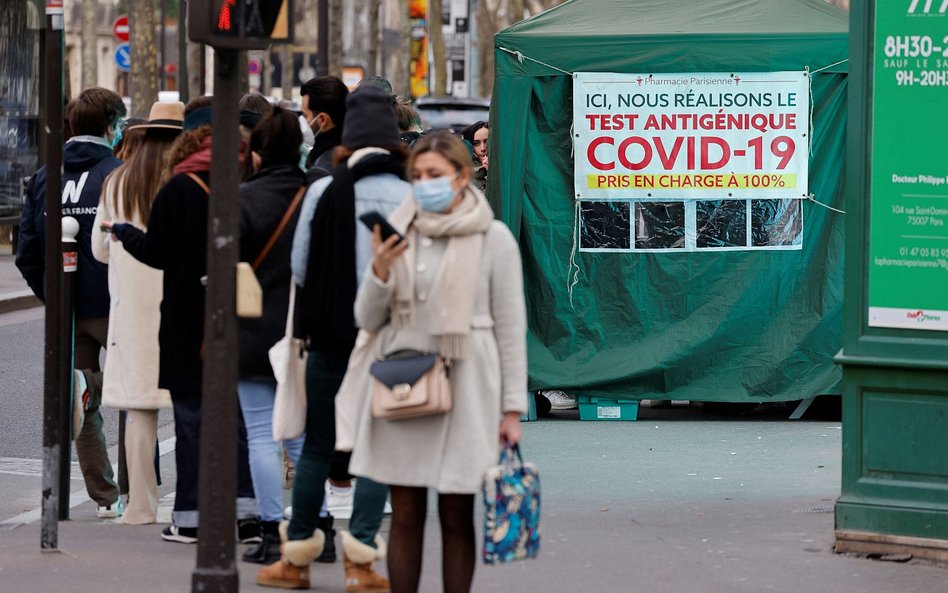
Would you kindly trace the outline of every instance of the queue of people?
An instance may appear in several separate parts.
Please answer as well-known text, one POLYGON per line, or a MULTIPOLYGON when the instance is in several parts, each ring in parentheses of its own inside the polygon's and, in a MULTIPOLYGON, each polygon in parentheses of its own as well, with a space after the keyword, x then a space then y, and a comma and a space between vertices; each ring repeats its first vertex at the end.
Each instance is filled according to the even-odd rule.
MULTIPOLYGON (((236 533, 246 548, 242 560, 261 564, 256 583, 265 586, 306 590, 312 561, 335 561, 333 512, 343 510, 350 520, 340 535, 346 592, 418 591, 429 488, 436 490, 443 545, 443 587, 448 592, 470 591, 476 560, 474 497, 501 447, 520 440, 520 415, 526 412, 526 317, 518 246, 509 230, 496 220, 483 192, 487 166, 487 124, 480 121, 459 137, 447 132, 422 133, 417 113, 397 97, 385 79, 368 79, 351 93, 337 77, 323 76, 302 85, 302 114, 249 95, 241 103, 241 125, 240 259, 252 264, 263 292, 263 316, 239 321, 239 375, 235 402, 240 408, 236 533), (450 406, 414 419, 379 415, 373 406, 372 362, 416 351, 440 360, 452 395, 450 406), (267 351, 282 338, 295 293, 294 334, 308 343, 305 433, 282 443, 272 438, 276 384, 267 351), (291 508, 282 505, 285 458, 295 467, 291 508), (393 518, 389 546, 379 532, 390 499, 393 518), (380 561, 387 562, 387 577, 378 571, 380 561), (375 217, 369 226, 359 217, 375 217)), ((208 96, 182 103, 155 103, 148 118, 128 127, 120 97, 103 89, 87 89, 65 109, 72 136, 65 145, 64 212, 80 221, 74 426, 83 475, 100 517, 119 517, 127 524, 156 523, 158 501, 156 455, 158 411, 171 407, 175 422, 176 493, 172 521, 160 534, 164 540, 194 544, 200 538, 197 496, 202 374, 212 103, 208 96), (125 512, 105 449, 100 404, 127 411, 125 438, 129 479, 125 512), (103 374, 97 367, 100 348, 107 350, 103 374), (111 153, 121 139, 121 161, 111 153)), ((36 294, 42 299, 44 170, 29 182, 17 265, 36 294)))

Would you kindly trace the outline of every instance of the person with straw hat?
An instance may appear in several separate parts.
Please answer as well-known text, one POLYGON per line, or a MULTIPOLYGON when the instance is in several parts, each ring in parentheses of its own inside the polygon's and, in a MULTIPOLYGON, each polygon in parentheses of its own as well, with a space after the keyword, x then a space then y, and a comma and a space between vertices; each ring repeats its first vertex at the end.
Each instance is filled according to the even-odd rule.
POLYGON ((104 370, 102 398, 104 405, 127 410, 125 440, 129 482, 128 501, 122 521, 127 524, 148 524, 156 521, 158 499, 157 480, 154 462, 159 409, 172 407, 169 392, 158 387, 159 354, 158 334, 160 315, 162 272, 141 263, 127 253, 121 243, 112 243, 109 234, 100 230, 103 222, 126 222, 145 228, 153 201, 163 181, 164 157, 183 128, 184 103, 154 103, 146 123, 129 127, 126 131, 127 138, 136 137, 136 147, 125 162, 108 177, 104 184, 93 230, 92 249, 96 259, 109 265, 108 279, 110 296, 108 354, 104 370))

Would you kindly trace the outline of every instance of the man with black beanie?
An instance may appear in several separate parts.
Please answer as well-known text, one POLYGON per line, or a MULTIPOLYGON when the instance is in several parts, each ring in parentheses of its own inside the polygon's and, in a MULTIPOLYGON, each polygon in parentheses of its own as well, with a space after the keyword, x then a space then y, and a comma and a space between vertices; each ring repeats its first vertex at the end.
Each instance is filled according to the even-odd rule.
MULTIPOLYGON (((371 232, 356 221, 359 215, 374 210, 387 217, 411 191, 403 170, 408 148, 400 141, 390 96, 376 87, 366 87, 349 94, 341 140, 331 175, 311 184, 302 205, 293 245, 291 265, 298 286, 298 334, 309 339, 310 349, 307 372, 307 412, 304 447, 298 464, 293 490, 293 513, 289 524, 281 527, 281 559, 258 572, 257 584, 285 588, 309 588, 309 564, 322 552, 326 538, 317 528, 319 510, 324 497, 323 487, 335 449, 335 397, 342 383, 357 333, 353 310, 357 287, 372 256, 371 232)), ((390 591, 389 580, 372 570, 373 563, 385 557, 385 543, 378 535, 388 488, 366 478, 358 478, 349 533, 342 533, 346 593, 390 591)))

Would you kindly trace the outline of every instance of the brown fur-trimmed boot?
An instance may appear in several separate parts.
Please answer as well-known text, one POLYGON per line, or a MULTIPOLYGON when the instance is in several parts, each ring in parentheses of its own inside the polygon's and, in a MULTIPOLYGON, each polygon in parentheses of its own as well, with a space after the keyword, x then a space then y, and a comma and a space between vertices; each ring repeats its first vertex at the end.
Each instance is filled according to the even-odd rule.
POLYGON ((376 549, 358 540, 347 531, 340 531, 343 552, 345 572, 345 593, 389 593, 391 589, 390 581, 373 570, 372 566, 374 562, 385 558, 387 548, 385 542, 380 536, 376 535, 375 541, 376 549))
POLYGON ((309 567, 313 560, 321 554, 324 544, 324 533, 317 529, 310 538, 303 540, 287 540, 287 534, 288 522, 284 521, 279 525, 281 558, 276 562, 262 568, 258 571, 256 581, 258 585, 288 589, 310 589, 309 567))

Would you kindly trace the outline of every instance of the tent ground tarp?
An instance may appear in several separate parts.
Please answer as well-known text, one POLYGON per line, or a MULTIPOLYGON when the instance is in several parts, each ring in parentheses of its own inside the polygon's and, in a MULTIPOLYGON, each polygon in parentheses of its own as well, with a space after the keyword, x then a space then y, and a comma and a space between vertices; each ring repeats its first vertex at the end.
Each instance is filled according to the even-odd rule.
POLYGON ((847 14, 819 0, 572 0, 495 35, 495 80, 491 113, 489 197, 498 215, 518 237, 523 257, 528 307, 529 376, 531 389, 560 388, 579 394, 633 400, 646 398, 736 402, 790 401, 837 391, 841 374, 832 361, 842 342, 843 215, 811 202, 804 202, 802 250, 695 253, 597 253, 578 250, 578 212, 573 196, 572 123, 572 72, 653 73, 811 71, 812 128, 809 165, 809 190, 819 202, 841 209, 846 112, 847 14))

